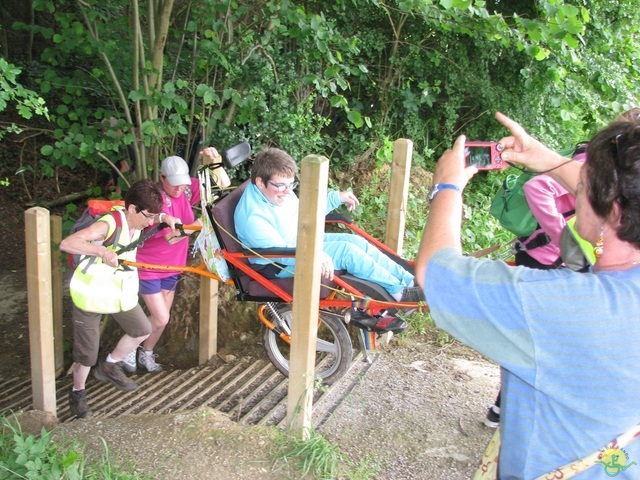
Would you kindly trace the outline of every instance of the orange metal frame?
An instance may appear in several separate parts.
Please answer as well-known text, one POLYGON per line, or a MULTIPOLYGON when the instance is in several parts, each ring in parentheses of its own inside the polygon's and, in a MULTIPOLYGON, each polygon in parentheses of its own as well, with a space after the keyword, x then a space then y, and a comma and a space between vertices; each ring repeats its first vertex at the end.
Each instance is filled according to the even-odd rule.
MULTIPOLYGON (((319 305, 320 309, 341 309, 354 307, 354 301, 358 307, 376 314, 381 311, 391 308, 399 309, 424 309, 428 308, 426 304, 413 302, 391 302, 373 299, 369 297, 345 281, 335 274, 333 282, 342 289, 342 293, 352 297, 351 299, 336 299, 334 294, 320 300, 319 305)), ((221 254, 225 261, 260 284, 275 295, 274 301, 280 301, 287 303, 293 302, 293 296, 249 266, 245 261, 250 258, 255 258, 259 256, 242 252, 230 252, 225 249, 221 249, 221 254)), ((204 263, 197 267, 181 266, 166 266, 125 261, 124 264, 139 267, 160 270, 168 270, 195 274, 212 278, 224 283, 233 284, 232 280, 224 281, 216 274, 208 271, 204 263)), ((361 236, 381 250, 393 256, 398 256, 393 250, 357 226, 344 220, 327 220, 326 224, 339 224, 349 229, 354 233, 361 236)), ((281 258, 287 255, 280 253, 272 255, 260 255, 264 258, 281 258)), ((197 230, 201 227, 193 225, 183 227, 189 230, 197 230)), ((413 266, 412 261, 407 262, 413 266)))

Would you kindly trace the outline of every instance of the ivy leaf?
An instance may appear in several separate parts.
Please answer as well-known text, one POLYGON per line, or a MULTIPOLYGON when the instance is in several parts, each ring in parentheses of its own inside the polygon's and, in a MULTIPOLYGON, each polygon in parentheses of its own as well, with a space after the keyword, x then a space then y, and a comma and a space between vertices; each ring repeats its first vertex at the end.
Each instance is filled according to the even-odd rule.
POLYGON ((464 10, 468 9, 471 5, 472 4, 472 0, 454 0, 453 5, 454 7, 459 9, 464 10))
POLYGON ((357 128, 359 128, 363 126, 363 121, 362 116, 359 111, 351 110, 348 114, 347 116, 349 121, 353 123, 357 128))

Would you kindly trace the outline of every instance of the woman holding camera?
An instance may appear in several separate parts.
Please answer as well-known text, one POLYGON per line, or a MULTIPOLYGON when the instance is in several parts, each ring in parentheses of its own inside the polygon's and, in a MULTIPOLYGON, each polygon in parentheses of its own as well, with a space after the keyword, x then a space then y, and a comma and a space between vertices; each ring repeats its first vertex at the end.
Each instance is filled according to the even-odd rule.
POLYGON ((431 312, 438 326, 501 365, 502 379, 499 479, 534 478, 559 470, 565 476, 586 469, 579 478, 602 478, 602 468, 639 468, 631 462, 640 460, 640 441, 632 441, 638 431, 640 394, 640 232, 640 124, 637 120, 613 122, 590 141, 584 166, 552 151, 527 134, 523 127, 499 112, 495 117, 513 133, 502 140, 504 160, 553 176, 576 196, 576 229, 580 235, 592 243, 598 260, 589 273, 579 273, 568 270, 540 270, 523 267, 510 267, 501 261, 481 260, 463 256, 460 247, 462 191, 477 168, 464 166, 464 136, 457 139, 453 148, 440 157, 433 182, 450 185, 434 198, 416 262, 416 279, 422 283, 431 312), (616 463, 609 459, 615 439, 617 450, 616 463), (465 302, 459 302, 460 292, 465 292, 465 302))

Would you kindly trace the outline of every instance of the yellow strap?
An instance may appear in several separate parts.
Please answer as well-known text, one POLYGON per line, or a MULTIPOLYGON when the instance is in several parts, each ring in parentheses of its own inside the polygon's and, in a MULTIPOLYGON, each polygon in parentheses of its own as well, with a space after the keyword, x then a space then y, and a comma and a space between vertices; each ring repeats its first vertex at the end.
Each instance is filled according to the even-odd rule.
POLYGON ((580 247, 580 248, 590 264, 594 265, 596 261, 596 258, 594 253, 593 246, 591 243, 580 236, 575 229, 575 224, 576 218, 575 216, 567 220, 567 226, 569 230, 580 247))
MULTIPOLYGON (((607 476, 614 476, 632 466, 637 466, 636 462, 632 461, 628 465, 624 464, 607 463, 611 452, 623 448, 640 436, 640 423, 601 448, 582 458, 574 461, 536 478, 535 480, 550 480, 559 478, 566 479, 597 465, 604 469, 607 476)), ((500 428, 497 428, 485 451, 480 465, 473 476, 473 480, 493 480, 497 479, 501 440, 500 435, 500 428)))
POLYGON ((635 461, 631 461, 627 466, 625 462, 617 463, 613 460, 611 464, 607 464, 611 453, 624 447, 637 438, 640 433, 640 423, 593 453, 575 461, 569 463, 553 471, 539 477, 535 480, 544 480, 562 478, 567 479, 596 465, 600 464, 607 476, 615 476, 620 472, 633 465, 637 465, 635 461), (555 475, 560 473, 561 476, 555 475))
POLYGON ((500 432, 500 428, 498 427, 491 439, 483 455, 481 463, 473 476, 473 480, 496 480, 498 473, 499 454, 501 442, 500 432))

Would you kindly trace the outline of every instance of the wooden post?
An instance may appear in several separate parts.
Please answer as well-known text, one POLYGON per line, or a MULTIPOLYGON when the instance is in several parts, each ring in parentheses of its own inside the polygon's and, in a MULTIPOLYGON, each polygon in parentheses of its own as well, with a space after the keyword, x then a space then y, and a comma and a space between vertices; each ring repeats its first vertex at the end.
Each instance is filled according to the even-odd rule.
POLYGON ((394 144, 394 149, 392 167, 391 184, 390 189, 385 244, 402 256, 403 241, 407 208, 407 202, 411 164, 413 145, 413 141, 406 139, 397 139, 394 144))
POLYGON ((63 322, 63 283, 62 268, 59 247, 62 240, 62 218, 53 214, 50 218, 51 241, 52 279, 52 302, 54 343, 55 369, 56 378, 64 372, 64 353, 63 322))
POLYGON ((290 366, 287 411, 287 424, 292 431, 304 439, 309 437, 311 427, 313 391, 315 368, 316 343, 318 323, 321 274, 320 259, 322 252, 326 209, 329 160, 324 156, 310 155, 303 159, 301 172, 300 205, 296 251, 296 263, 293 302, 292 341, 290 353, 290 366))
POLYGON ((50 412, 56 415, 56 395, 52 296, 51 247, 49 211, 41 207, 32 207, 25 212, 26 265, 27 269, 27 288, 32 389, 34 409, 50 412))
POLYGON ((205 276, 201 276, 200 285, 200 311, 199 334, 199 364, 202 365, 210 361, 217 353, 218 304, 218 294, 219 284, 217 280, 205 276))

